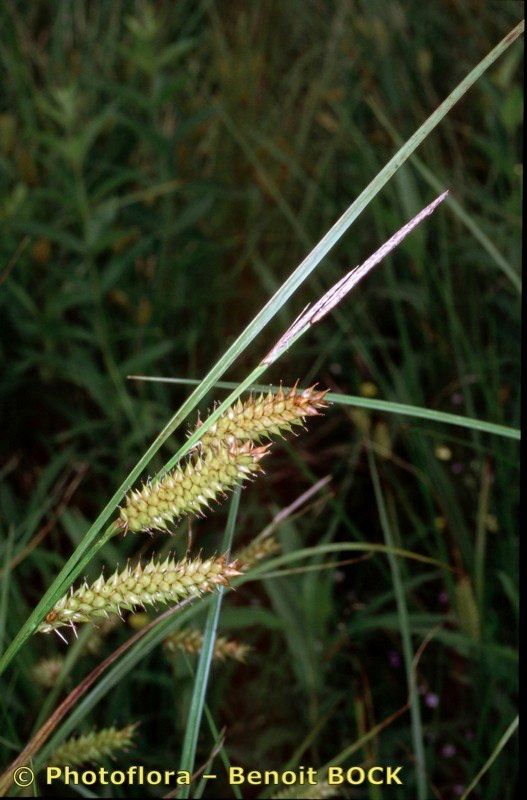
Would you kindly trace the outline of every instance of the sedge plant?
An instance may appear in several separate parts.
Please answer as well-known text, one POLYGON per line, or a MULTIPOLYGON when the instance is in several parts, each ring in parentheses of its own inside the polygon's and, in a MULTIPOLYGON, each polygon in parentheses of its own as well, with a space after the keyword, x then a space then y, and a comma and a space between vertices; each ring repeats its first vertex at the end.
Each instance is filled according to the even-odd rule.
MULTIPOLYGON (((165 467, 154 486, 155 503, 150 504, 142 490, 137 490, 135 496, 127 493, 146 468, 150 460, 172 433, 181 425, 198 402, 279 309, 335 243, 372 198, 438 123, 452 106, 524 29, 519 25, 467 77, 386 166, 292 276, 219 361, 170 421, 124 481, 101 513, 28 620, 8 647, 0 662, 0 670, 5 669, 30 635, 40 626, 57 622, 57 627, 66 623, 66 617, 78 613, 92 619, 94 607, 104 608, 98 604, 110 598, 109 613, 124 607, 121 594, 112 597, 112 587, 105 581, 99 581, 97 589, 91 584, 68 595, 74 600, 70 606, 65 593, 89 563, 98 549, 118 533, 129 530, 134 532, 163 529, 185 513, 201 511, 218 493, 230 488, 242 477, 238 472, 233 481, 221 481, 216 474, 212 497, 200 492, 185 505, 169 481, 173 479, 173 470, 185 469, 178 464, 196 446, 199 463, 207 463, 198 441, 207 435, 243 392, 290 346, 342 298, 341 290, 351 288, 345 281, 317 307, 301 317, 298 322, 248 377, 216 411, 207 422, 196 430, 165 467), (122 502, 118 519, 103 531, 122 502), (65 616, 59 624, 60 613, 66 609, 65 616), (56 613, 58 617, 46 618, 56 613)), ((138 583, 130 583, 130 596, 124 599, 130 601, 134 591, 145 589, 145 594, 137 591, 138 603, 148 602, 147 595, 163 603, 167 598, 163 578, 154 588, 149 584, 145 588, 137 576, 138 583)), ((236 454, 246 447, 245 455, 252 452, 253 444, 250 440, 242 445, 234 445, 236 454)), ((127 576, 122 580, 136 580, 126 569, 118 574, 127 576)), ((230 465, 230 448, 220 456, 230 465)), ((211 447, 215 446, 217 428, 209 437, 211 447)), ((137 574, 142 576, 146 568, 141 567, 137 574)), ((181 480, 189 478, 188 472, 181 480)), ((420 786, 420 797, 424 796, 420 786)))

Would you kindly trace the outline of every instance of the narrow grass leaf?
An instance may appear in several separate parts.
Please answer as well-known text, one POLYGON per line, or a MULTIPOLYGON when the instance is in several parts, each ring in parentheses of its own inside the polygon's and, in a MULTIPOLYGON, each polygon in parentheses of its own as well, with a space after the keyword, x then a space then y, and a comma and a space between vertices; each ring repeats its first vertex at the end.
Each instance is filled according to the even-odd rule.
MULTIPOLYGON (((221 586, 211 605, 208 613, 203 636, 203 642, 193 688, 192 695, 183 744, 180 765, 180 769, 193 773, 197 745, 211 665, 213 658, 218 625, 224 591, 221 586)), ((241 489, 238 485, 231 501, 227 523, 221 549, 223 553, 229 554, 232 548, 237 515, 239 506, 241 489)), ((190 786, 183 786, 180 797, 188 798, 190 794, 190 786)))
POLYGON ((509 740, 517 730, 519 725, 519 717, 517 716, 504 733, 498 742, 493 752, 462 795, 460 800, 466 800, 476 787, 483 776, 490 768, 509 740))
MULTIPOLYGON (((391 550, 388 554, 398 611, 403 652, 407 678, 413 743, 415 759, 416 773, 417 795, 420 800, 426 800, 429 795, 427 786, 425 752, 418 690, 415 682, 413 668, 414 655, 412 646, 411 633, 405 593, 398 562, 391 550)), ((373 453, 368 449, 368 458, 381 525, 387 547, 393 548, 393 537, 373 453)))
MULTIPOLYGON (((477 419, 413 405, 349 395, 340 393, 328 392, 325 397, 331 404, 356 407, 414 418, 429 420, 438 423, 476 430, 506 438, 510 438, 517 441, 521 441, 521 430, 519 429, 477 419)), ((173 378, 155 376, 133 375, 129 379, 144 381, 193 385, 201 383, 199 379, 173 378)), ((281 389, 277 386, 261 384, 253 384, 248 387, 250 391, 268 391, 276 393, 281 389)), ((233 382, 217 381, 216 388, 224 389, 234 389, 239 385, 233 382)), ((289 387, 282 387, 286 392, 289 387)))

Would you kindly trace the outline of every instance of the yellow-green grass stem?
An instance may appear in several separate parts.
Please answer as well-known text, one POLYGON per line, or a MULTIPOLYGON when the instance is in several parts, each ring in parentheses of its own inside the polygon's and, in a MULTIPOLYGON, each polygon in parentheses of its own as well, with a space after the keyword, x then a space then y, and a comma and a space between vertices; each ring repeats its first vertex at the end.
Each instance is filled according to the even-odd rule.
POLYGON ((519 725, 519 718, 517 715, 502 736, 500 738, 495 748, 483 766, 463 793, 460 800, 466 800, 471 794, 483 776, 492 765, 509 740, 517 730, 519 725))
MULTIPOLYGON (((426 764, 419 695, 415 679, 413 667, 414 657, 407 603, 399 563, 393 552, 389 551, 388 555, 398 613, 403 654, 405 665, 408 690, 408 700, 410 707, 411 731, 414 750, 417 796, 421 800, 427 800, 429 793, 427 782, 426 764)), ((394 548, 394 540, 373 452, 368 448, 368 461, 380 520, 387 548, 394 548)))
MULTIPOLYGON (((206 693, 214 651, 221 608, 225 588, 220 587, 209 609, 203 634, 203 643, 194 682, 182 749, 180 764, 180 770, 187 770, 193 773, 198 740, 206 693)), ((241 487, 238 486, 232 498, 227 522, 221 548, 222 552, 228 555, 232 548, 241 492, 241 487)), ((189 798, 191 787, 187 785, 181 788, 180 797, 189 798)))

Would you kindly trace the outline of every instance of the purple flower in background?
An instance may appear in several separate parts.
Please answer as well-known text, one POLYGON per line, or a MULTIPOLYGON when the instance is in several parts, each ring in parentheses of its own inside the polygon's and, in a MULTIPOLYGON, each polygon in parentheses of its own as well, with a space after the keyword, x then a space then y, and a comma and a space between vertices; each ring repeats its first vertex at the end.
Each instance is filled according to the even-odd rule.
POLYGON ((438 597, 439 603, 444 606, 448 605, 448 593, 444 590, 443 590, 439 593, 438 597))
POLYGON ((458 462, 454 462, 451 466, 451 470, 454 475, 458 475, 462 473, 464 470, 464 466, 462 463, 458 462))
POLYGON ((462 784, 456 784, 453 788, 454 795, 459 797, 463 795, 465 788, 462 784))
POLYGON ((427 692, 425 696, 425 702, 426 706, 430 708, 434 708, 438 707, 439 703, 439 699, 438 695, 432 692, 427 692))
POLYGON ((454 392, 451 397, 451 401, 452 405, 458 406, 463 404, 463 402, 464 398, 462 393, 460 392, 454 392))
POLYGON ((454 756, 455 755, 457 751, 455 745, 451 743, 446 743, 442 748, 441 753, 444 758, 450 758, 454 756))
POLYGON ((401 658, 399 653, 395 650, 391 650, 388 654, 388 660, 391 667, 396 668, 401 667, 401 658))

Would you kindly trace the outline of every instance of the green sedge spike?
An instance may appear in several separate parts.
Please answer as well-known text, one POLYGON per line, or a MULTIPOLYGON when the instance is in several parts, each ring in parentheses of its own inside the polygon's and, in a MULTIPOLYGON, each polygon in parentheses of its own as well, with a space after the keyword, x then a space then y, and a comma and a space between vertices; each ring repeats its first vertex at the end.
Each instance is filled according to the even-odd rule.
MULTIPOLYGON (((171 654, 176 654, 179 652, 185 652, 189 654, 196 654, 201 651, 203 644, 203 635, 200 631, 193 629, 183 629, 174 633, 165 640, 164 645, 166 651, 171 654)), ((245 662, 247 655, 251 649, 249 645, 232 640, 222 636, 218 636, 215 640, 213 655, 214 659, 224 660, 228 658, 241 662, 245 662)))
POLYGON ((261 470, 260 461, 267 453, 269 446, 255 447, 249 442, 228 447, 218 448, 211 448, 204 454, 188 461, 184 467, 178 467, 155 482, 147 483, 139 490, 132 492, 126 497, 124 506, 120 510, 120 525, 124 530, 134 532, 160 530, 168 530, 168 526, 180 517, 190 514, 200 514, 221 494, 234 487, 236 483, 247 480, 261 470))
POLYGON ((69 739, 53 753, 48 762, 50 766, 64 767, 68 766, 73 767, 88 763, 97 763, 108 757, 113 758, 118 751, 126 751, 132 743, 137 724, 131 724, 122 729, 117 729, 113 727, 91 732, 85 735, 69 739))
POLYGON ((38 632, 49 633, 63 626, 91 622, 125 610, 133 610, 139 606, 162 604, 174 604, 186 598, 195 598, 222 585, 227 585, 231 577, 241 574, 236 561, 228 561, 223 557, 214 557, 204 560, 199 558, 177 562, 171 556, 159 563, 152 560, 143 567, 139 562, 134 568, 127 566, 122 572, 117 571, 106 581, 102 574, 91 586, 86 582, 77 589, 72 589, 58 601, 38 627, 38 632))
POLYGON ((31 675, 36 683, 45 688, 51 688, 55 685, 64 665, 64 658, 61 656, 54 656, 56 657, 43 658, 34 665, 31 671, 31 675))
POLYGON ((258 536, 237 552, 235 557, 239 562, 242 569, 249 569, 261 560, 281 551, 281 545, 273 534, 260 538, 258 536))
POLYGON ((270 800, 323 800, 337 796, 343 787, 336 785, 331 785, 326 781, 323 780, 313 785, 293 786, 283 787, 281 791, 272 795, 270 800))
MULTIPOLYGON (((317 391, 315 386, 300 391, 296 384, 286 394, 281 388, 276 394, 270 393, 257 396, 252 395, 245 401, 240 400, 228 409, 205 433, 195 447, 205 449, 212 446, 225 446, 248 440, 259 442, 264 438, 279 435, 283 436, 292 430, 294 425, 301 426, 306 417, 319 415, 319 410, 328 406, 324 399, 328 390, 317 391)), ((198 428, 204 423, 198 422, 198 428)))

